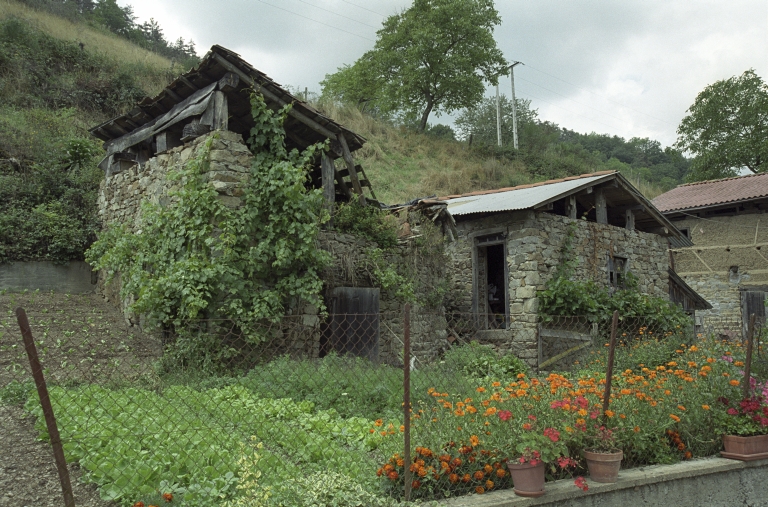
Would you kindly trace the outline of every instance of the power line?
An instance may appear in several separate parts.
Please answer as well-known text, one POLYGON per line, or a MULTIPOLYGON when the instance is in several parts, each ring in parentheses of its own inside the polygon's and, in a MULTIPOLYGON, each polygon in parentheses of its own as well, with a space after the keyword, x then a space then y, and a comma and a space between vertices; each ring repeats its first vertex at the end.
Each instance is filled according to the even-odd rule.
POLYGON ((263 0, 257 0, 264 4, 292 14, 314 22, 346 33, 363 39, 372 42, 376 42, 376 41, 360 35, 340 28, 309 17, 289 10, 266 2, 263 0))
POLYGON ((374 11, 362 6, 347 0, 340 0, 343 1, 343 2, 354 6, 367 11, 378 15, 384 18, 387 17, 387 16, 378 12, 374 11))
POLYGON ((298 0, 298 1, 316 8, 335 15, 343 18, 360 24, 374 29, 378 29, 378 27, 370 25, 366 23, 362 22, 350 17, 342 15, 330 10, 310 3, 305 0, 298 0))
POLYGON ((576 87, 577 89, 585 91, 591 94, 602 98, 622 107, 626 108, 644 115, 667 124, 673 125, 672 123, 644 112, 625 105, 609 98, 598 94, 580 86, 570 82, 562 79, 554 75, 544 71, 536 68, 529 65, 525 65, 528 67, 536 71, 549 76, 572 86, 576 87))

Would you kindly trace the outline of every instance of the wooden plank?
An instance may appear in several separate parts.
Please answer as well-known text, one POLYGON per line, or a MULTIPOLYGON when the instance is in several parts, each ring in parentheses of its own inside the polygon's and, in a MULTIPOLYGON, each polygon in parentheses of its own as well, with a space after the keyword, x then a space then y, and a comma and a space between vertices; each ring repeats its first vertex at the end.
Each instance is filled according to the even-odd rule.
POLYGON ((168 87, 167 86, 164 90, 165 93, 175 100, 175 101, 180 102, 184 99, 183 98, 174 92, 168 87))
POLYGON ((577 203, 575 195, 569 195, 567 202, 567 213, 569 218, 573 219, 577 219, 577 203))
POLYGON ((335 185, 334 183, 335 169, 333 160, 324 153, 321 158, 321 166, 322 184, 325 206, 328 211, 330 216, 329 227, 333 227, 333 215, 335 199, 335 185))
POLYGON ((339 133, 337 137, 342 147, 343 153, 343 158, 346 163, 355 193, 359 194, 359 201, 362 206, 365 206, 366 202, 365 196, 363 194, 362 188, 359 181, 358 176, 355 170, 355 164, 354 162, 346 140, 343 133, 339 133))
POLYGON ((599 188, 595 193, 596 220, 597 223, 604 224, 608 224, 607 215, 607 207, 604 192, 602 188, 599 188))
POLYGON ((211 101, 214 107, 214 113, 212 127, 213 130, 228 130, 228 104, 226 95, 221 91, 215 91, 211 101))
POLYGON ((369 182, 368 185, 369 190, 374 200, 377 200, 377 198, 369 179, 368 179, 362 166, 360 165, 356 165, 356 170, 358 170, 363 177, 363 178, 369 182))
MULTIPOLYGON (((259 92, 265 97, 272 101, 277 103, 282 106, 288 103, 273 93, 255 82, 249 75, 242 71, 233 64, 219 54, 213 53, 213 57, 227 70, 236 74, 248 84, 259 92)), ((330 139, 336 139, 336 134, 326 128, 295 109, 296 108, 290 108, 289 115, 301 122, 314 131, 330 139)))
POLYGON ((338 171, 336 171, 335 177, 336 187, 341 190, 343 194, 348 200, 352 200, 352 193, 346 183, 343 177, 339 176, 338 171))
POLYGON ((628 209, 625 213, 625 227, 627 230, 634 231, 635 229, 635 218, 634 213, 633 211, 628 209))
POLYGON ((227 72, 218 82, 218 89, 223 92, 227 93, 236 89, 240 81, 240 77, 235 73, 231 72, 227 72))
POLYGON ((549 329, 542 327, 540 332, 541 336, 547 338, 570 339, 582 341, 592 341, 592 336, 591 334, 575 331, 559 329, 549 329))

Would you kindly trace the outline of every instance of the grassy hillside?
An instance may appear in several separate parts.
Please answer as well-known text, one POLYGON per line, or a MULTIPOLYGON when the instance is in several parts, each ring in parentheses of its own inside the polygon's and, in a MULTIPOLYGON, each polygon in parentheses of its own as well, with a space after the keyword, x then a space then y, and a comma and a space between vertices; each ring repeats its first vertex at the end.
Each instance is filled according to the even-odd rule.
MULTIPOLYGON (((96 215, 96 198, 102 174, 95 166, 102 155, 101 144, 91 137, 86 129, 133 106, 142 96, 153 95, 185 69, 110 32, 33 9, 14 0, 0 1, 0 262, 19 260, 80 260, 100 228, 96 215)), ((317 108, 369 139, 357 155, 382 202, 401 203, 417 197, 461 193, 482 189, 499 188, 606 169, 631 170, 631 166, 559 140, 539 142, 536 149, 512 154, 417 132, 372 118, 354 107, 316 99, 317 108)), ((651 198, 662 189, 640 183, 641 190, 651 198)))
POLYGON ((364 136, 368 141, 356 155, 371 181, 378 198, 384 203, 400 203, 419 197, 434 195, 439 196, 512 186, 604 170, 619 170, 633 182, 646 197, 652 198, 664 191, 662 187, 648 183, 635 175, 631 167, 614 159, 604 160, 594 154, 572 149, 561 143, 552 143, 539 152, 511 156, 507 153, 497 153, 491 148, 480 146, 469 147, 467 143, 423 134, 377 120, 354 107, 317 99, 314 105, 326 114, 364 136))

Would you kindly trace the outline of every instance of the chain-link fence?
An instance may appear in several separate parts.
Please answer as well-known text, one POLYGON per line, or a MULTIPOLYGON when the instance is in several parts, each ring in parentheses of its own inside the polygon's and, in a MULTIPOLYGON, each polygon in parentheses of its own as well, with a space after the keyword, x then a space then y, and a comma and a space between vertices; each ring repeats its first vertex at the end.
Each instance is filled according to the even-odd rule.
MULTIPOLYGON (((626 466, 712 455, 720 449, 715 437, 697 433, 708 420, 705 412, 689 404, 714 405, 703 393, 731 393, 744 365, 742 322, 670 323, 658 319, 621 317, 615 331, 616 347, 610 422, 602 412, 611 324, 577 317, 545 317, 529 322, 511 321, 502 316, 427 312, 289 316, 254 328, 247 335, 228 320, 202 320, 146 334, 88 316, 76 318, 51 311, 48 318, 38 312, 31 320, 66 460, 75 464, 75 500, 78 505, 158 505, 170 498, 182 505, 324 505, 343 493, 366 505, 385 505, 404 500, 433 500, 512 487, 506 463, 516 451, 516 441, 528 442, 519 428, 541 433, 574 461, 553 461, 551 472, 556 477, 585 473, 578 450, 593 422, 609 421, 624 446, 626 466), (77 484, 92 484, 88 501, 78 498, 77 484), (649 425, 649 418, 664 422, 649 425)), ((5 404, 23 404, 34 419, 36 437, 50 437, 18 332, 6 318, 0 331, 1 390, 5 404)), ((755 387, 763 389, 763 327, 753 332, 755 387)), ((10 443, 11 453, 28 453, 42 445, 27 435, 10 443)))

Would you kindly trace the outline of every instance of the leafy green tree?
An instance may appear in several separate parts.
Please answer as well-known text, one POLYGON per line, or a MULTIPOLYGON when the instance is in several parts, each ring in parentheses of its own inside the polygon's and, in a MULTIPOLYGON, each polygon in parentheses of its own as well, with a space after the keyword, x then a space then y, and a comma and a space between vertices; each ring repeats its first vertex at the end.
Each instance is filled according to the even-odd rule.
POLYGON ((744 166, 754 173, 765 172, 768 167, 768 85, 751 69, 741 75, 718 81, 706 87, 698 96, 678 128, 677 147, 695 154, 688 177, 692 181, 696 181, 736 176, 744 166))
POLYGON ((336 74, 328 75, 322 83, 324 94, 337 97, 360 104, 364 103, 383 113, 399 112, 408 120, 418 120, 418 131, 424 131, 431 113, 450 112, 476 104, 482 99, 486 81, 495 84, 499 75, 506 72, 507 63, 493 38, 493 29, 501 20, 492 0, 415 0, 410 8, 385 20, 373 50, 366 53, 353 65, 340 68, 336 74))

